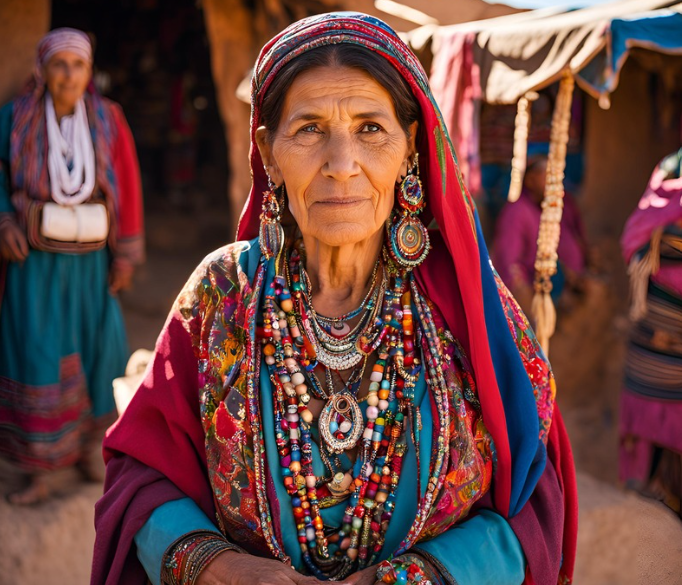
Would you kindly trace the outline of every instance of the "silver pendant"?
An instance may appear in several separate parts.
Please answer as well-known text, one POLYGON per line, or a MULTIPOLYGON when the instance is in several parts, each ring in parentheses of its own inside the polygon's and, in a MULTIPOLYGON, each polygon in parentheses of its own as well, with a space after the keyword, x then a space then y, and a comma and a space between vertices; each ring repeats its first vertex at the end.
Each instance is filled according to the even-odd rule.
POLYGON ((319 422, 320 435, 331 453, 339 454, 355 446, 363 433, 363 418, 361 409, 355 397, 350 392, 345 391, 331 397, 325 405, 320 415, 319 422), (350 422, 350 429, 343 431, 339 429, 347 427, 350 422))

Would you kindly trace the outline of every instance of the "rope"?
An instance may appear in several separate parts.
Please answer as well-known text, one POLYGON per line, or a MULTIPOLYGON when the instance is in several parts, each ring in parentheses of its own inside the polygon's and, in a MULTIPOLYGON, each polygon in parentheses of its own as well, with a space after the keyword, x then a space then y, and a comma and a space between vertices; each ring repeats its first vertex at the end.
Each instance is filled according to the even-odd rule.
POLYGON ((531 100, 530 94, 527 94, 520 98, 517 105, 517 113, 515 119, 514 140, 511 179, 508 197, 508 202, 513 202, 517 201, 521 194, 527 161, 527 144, 530 124, 531 112, 530 104, 531 100))
POLYGON ((556 324, 556 311, 550 296, 552 288, 551 277, 556 273, 558 256, 557 252, 560 235, 560 223, 562 218, 564 189, 563 184, 566 159, 566 148, 568 143, 574 80, 570 72, 566 72, 561 81, 553 115, 545 192, 542 204, 542 211, 535 265, 535 293, 531 308, 534 319, 537 338, 545 353, 549 353, 549 341, 555 330, 556 324))

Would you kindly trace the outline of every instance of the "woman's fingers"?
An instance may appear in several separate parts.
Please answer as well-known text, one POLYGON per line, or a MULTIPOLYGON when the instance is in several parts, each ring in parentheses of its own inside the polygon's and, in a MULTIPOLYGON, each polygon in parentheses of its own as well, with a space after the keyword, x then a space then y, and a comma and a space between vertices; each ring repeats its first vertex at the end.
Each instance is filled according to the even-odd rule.
POLYGON ((355 573, 347 578, 346 581, 349 585, 373 585, 377 582, 376 575, 377 566, 372 566, 359 572, 355 573))
POLYGON ((25 235, 17 228, 16 234, 18 243, 19 251, 21 255, 21 260, 24 260, 27 256, 29 252, 29 248, 27 239, 25 235))
POLYGON ((202 572, 197 581, 197 585, 251 585, 257 583, 263 585, 316 585, 320 582, 313 578, 303 576, 290 567, 278 561, 256 557, 251 555, 228 551, 217 556, 202 572))
POLYGON ((24 260, 29 253, 29 249, 27 239, 18 226, 10 225, 3 230, 0 246, 0 252, 5 259, 16 262, 20 262, 24 260))

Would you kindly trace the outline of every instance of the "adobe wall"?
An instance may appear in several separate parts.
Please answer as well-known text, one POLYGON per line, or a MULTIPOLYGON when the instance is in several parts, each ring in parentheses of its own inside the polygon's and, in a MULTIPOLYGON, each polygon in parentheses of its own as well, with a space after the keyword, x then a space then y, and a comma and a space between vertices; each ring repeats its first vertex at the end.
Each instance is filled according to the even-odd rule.
POLYGON ((2 50, 3 57, 0 61, 0 104, 4 104, 15 96, 30 77, 34 66, 36 44, 49 28, 51 0, 1 0, 0 5, 0 46, 2 50))

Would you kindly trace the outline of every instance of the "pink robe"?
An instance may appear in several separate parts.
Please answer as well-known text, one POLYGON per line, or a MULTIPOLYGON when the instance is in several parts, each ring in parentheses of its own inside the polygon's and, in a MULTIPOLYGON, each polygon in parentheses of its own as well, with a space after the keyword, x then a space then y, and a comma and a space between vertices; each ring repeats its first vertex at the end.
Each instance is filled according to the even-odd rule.
MULTIPOLYGON (((540 225, 541 209, 532 199, 529 193, 524 189, 519 199, 513 203, 507 203, 503 209, 498 220, 493 248, 493 261, 502 279, 509 288, 519 284, 514 280, 521 277, 527 285, 532 285, 534 278, 534 267, 537 250, 537 239, 540 225)), ((578 208, 570 194, 564 196, 564 208, 561 224, 561 234, 558 250, 559 260, 568 270, 580 276, 585 270, 585 257, 583 228, 578 208)))

